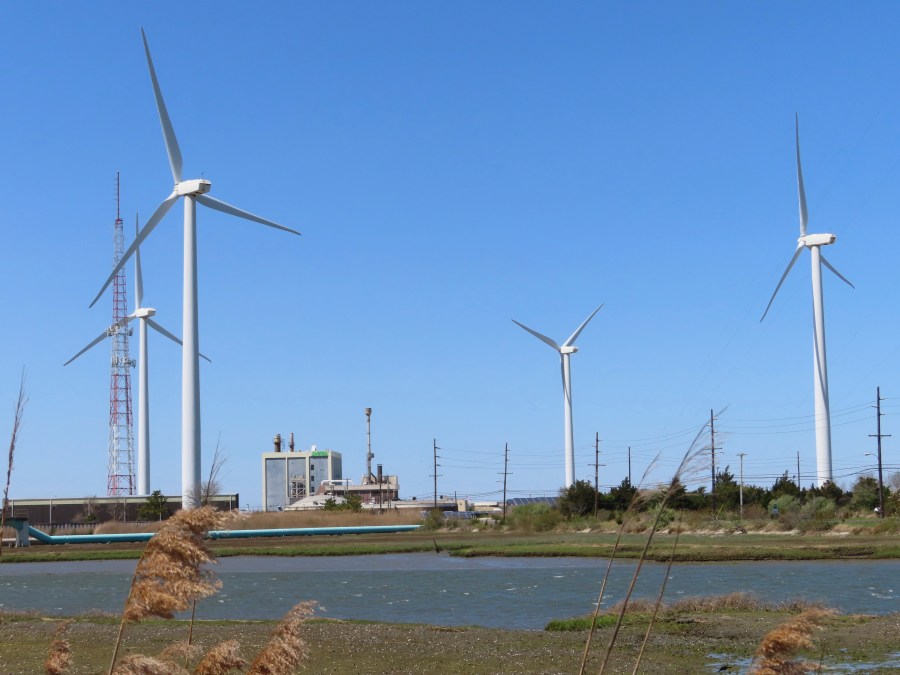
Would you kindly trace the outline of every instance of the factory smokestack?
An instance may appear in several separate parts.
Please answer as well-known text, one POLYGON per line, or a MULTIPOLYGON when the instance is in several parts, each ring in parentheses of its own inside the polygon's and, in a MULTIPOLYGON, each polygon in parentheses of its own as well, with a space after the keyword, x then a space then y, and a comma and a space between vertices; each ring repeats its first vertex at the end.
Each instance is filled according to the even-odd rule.
POLYGON ((289 448, 292 453, 295 451, 294 434, 292 431, 290 434, 289 448))
POLYGON ((276 434, 273 439, 274 445, 274 452, 279 453, 281 452, 282 439, 280 434, 276 434))
POLYGON ((368 484, 372 482, 373 475, 372 473, 371 462, 374 457, 371 448, 371 427, 370 422, 371 418, 372 408, 366 407, 365 411, 367 427, 367 446, 365 483, 368 484))

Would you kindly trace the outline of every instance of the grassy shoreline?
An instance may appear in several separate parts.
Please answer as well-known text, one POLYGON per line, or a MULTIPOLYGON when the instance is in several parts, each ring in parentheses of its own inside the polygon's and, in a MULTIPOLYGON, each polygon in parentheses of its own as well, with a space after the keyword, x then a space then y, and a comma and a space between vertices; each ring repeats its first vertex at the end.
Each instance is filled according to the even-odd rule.
MULTIPOLYGON (((392 673, 576 673, 586 635, 584 631, 530 631, 328 620, 313 620, 302 628, 303 637, 312 648, 303 672, 326 673, 367 672, 392 673)), ((751 656, 762 636, 791 615, 782 611, 689 611, 666 617, 655 626, 641 673, 715 672, 717 667, 729 665, 733 671, 751 656)), ((830 666, 871 664, 857 672, 874 672, 879 664, 893 664, 877 672, 899 672, 896 637, 900 628, 900 614, 876 617, 852 615, 835 615, 815 637, 817 648, 807 653, 809 659, 830 666)), ((10 648, 0 652, 0 671, 11 674, 40 672, 56 622, 41 616, 0 616, 0 642, 10 648)), ((76 617, 67 632, 76 661, 71 673, 105 673, 118 621, 111 617, 76 617)), ((226 639, 238 638, 244 654, 252 654, 261 647, 275 623, 268 621, 200 621, 194 627, 195 641, 205 647, 226 639)), ((152 620, 127 627, 124 646, 127 651, 153 655, 172 642, 185 637, 186 622, 152 620)), ((613 655, 611 673, 630 673, 636 648, 643 636, 645 622, 636 620, 625 625, 613 655)), ((595 634, 587 671, 595 672, 611 629, 603 626, 595 634)))
MULTIPOLYGON (((611 533, 575 532, 513 533, 488 530, 479 532, 441 531, 422 531, 391 534, 262 538, 210 542, 210 547, 218 557, 243 556, 334 556, 403 553, 442 553, 465 557, 487 556, 510 557, 608 557, 612 551, 615 536, 611 533)), ((819 560, 855 560, 900 559, 900 543, 894 534, 865 534, 841 536, 830 534, 755 534, 681 534, 675 556, 676 562, 701 562, 819 560)), ((1 563, 125 559, 138 559, 144 544, 117 543, 113 544, 44 545, 6 550, 0 558, 1 563)), ((665 561, 671 553, 672 534, 658 533, 648 553, 648 560, 665 561)), ((644 535, 635 534, 623 536, 617 558, 637 558, 645 540, 644 535)))

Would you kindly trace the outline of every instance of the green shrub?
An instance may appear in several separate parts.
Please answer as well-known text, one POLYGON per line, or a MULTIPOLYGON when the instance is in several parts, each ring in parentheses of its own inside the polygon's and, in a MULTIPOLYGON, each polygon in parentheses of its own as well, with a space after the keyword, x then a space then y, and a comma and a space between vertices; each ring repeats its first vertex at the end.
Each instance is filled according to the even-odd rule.
POLYGON ((802 529, 830 529, 834 523, 836 511, 836 504, 831 500, 824 497, 814 497, 801 507, 799 513, 799 519, 797 525, 802 529))
POLYGON ((535 503, 515 507, 509 514, 508 520, 511 529, 529 532, 540 532, 552 530, 562 521, 561 513, 546 503, 535 503))
POLYGON ((429 530, 437 530, 446 526, 446 521, 442 510, 438 509, 430 509, 423 520, 422 525, 422 529, 429 530))

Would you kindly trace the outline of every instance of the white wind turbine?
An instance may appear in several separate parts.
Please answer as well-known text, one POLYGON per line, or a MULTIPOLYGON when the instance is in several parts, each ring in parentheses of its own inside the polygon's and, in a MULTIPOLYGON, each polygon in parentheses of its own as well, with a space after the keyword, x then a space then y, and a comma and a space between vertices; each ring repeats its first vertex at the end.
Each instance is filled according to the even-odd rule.
POLYGON ((184 337, 182 367, 182 502, 184 509, 198 506, 200 490, 200 461, 201 449, 198 314, 196 229, 196 202, 200 203, 210 208, 278 229, 300 235, 296 231, 255 215, 209 196, 211 182, 204 179, 182 180, 182 157, 157 79, 146 37, 142 28, 144 48, 174 182, 174 190, 160 205, 147 222, 104 284, 91 306, 97 301, 118 271, 153 230, 180 197, 184 197, 184 248, 183 323, 184 337))
POLYGON ((835 243, 835 234, 807 234, 808 214, 801 166, 799 136, 799 119, 795 116, 796 157, 799 200, 800 235, 796 249, 772 296, 760 321, 764 319, 785 279, 804 248, 809 249, 811 255, 814 325, 814 340, 813 344, 817 477, 817 486, 833 480, 831 449, 831 436, 825 331, 822 277, 822 263, 839 278, 853 288, 853 284, 837 271, 821 252, 819 248, 835 243))
POLYGON ((565 452, 565 487, 569 487, 575 482, 574 469, 574 442, 571 375, 570 366, 570 355, 576 352, 575 341, 585 327, 602 307, 602 303, 591 314, 571 335, 561 346, 550 338, 537 332, 513 319, 514 323, 547 344, 559 353, 561 362, 561 370, 564 395, 565 452))
MULTIPOLYGON (((149 418, 147 325, 181 346, 183 342, 151 318, 156 314, 156 309, 142 307, 143 287, 139 247, 135 252, 135 278, 136 294, 135 311, 107 329, 63 365, 67 365, 107 337, 112 336, 118 328, 126 325, 135 319, 139 319, 138 398, 138 434, 137 495, 141 496, 150 495, 149 418)), ((201 358, 210 361, 207 357, 200 353, 201 358)))

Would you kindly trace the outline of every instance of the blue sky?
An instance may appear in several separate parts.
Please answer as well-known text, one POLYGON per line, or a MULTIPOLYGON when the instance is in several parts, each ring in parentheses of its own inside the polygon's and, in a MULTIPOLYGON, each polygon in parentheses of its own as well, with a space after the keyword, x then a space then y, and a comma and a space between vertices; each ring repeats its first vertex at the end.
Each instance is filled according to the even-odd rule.
MULTIPOLYGON (((440 445, 439 492, 473 496, 498 495, 504 443, 509 442, 512 495, 553 494, 563 480, 563 407, 557 355, 510 322, 512 317, 561 341, 601 302, 606 305, 580 337, 573 367, 577 477, 593 479, 594 433, 601 441, 601 485, 617 484, 626 474, 626 447, 632 445, 635 480, 660 451, 659 479, 667 477, 711 409, 721 410, 722 463, 735 467, 745 451, 745 480, 767 485, 800 458, 804 485, 815 471, 809 255, 797 264, 763 325, 758 320, 794 248, 798 229, 793 120, 798 111, 811 232, 832 231, 839 239, 826 256, 856 287, 855 292, 826 272, 825 298, 836 479, 846 486, 872 463, 875 387, 885 396, 884 433, 893 433, 900 402, 898 280, 892 236, 900 217, 895 194, 900 178, 900 10, 895 3, 780 2, 596 3, 200 3, 5 3, 0 10, 3 160, 0 164, 0 296, 5 330, 0 331, 0 424, 10 425, 19 374, 24 365, 30 399, 17 451, 11 497, 103 495, 106 487, 109 349, 101 346, 64 369, 63 363, 110 322, 111 297, 87 309, 111 266, 115 172, 122 171, 122 208, 130 235, 135 211, 146 219, 172 187, 140 38, 144 26, 184 160, 184 176, 210 178, 214 196, 304 232, 301 239, 201 208, 199 218, 200 341, 214 364, 201 367, 204 458, 209 460, 219 432, 226 452, 225 485, 251 507, 261 502, 259 457, 277 433, 343 452, 346 473, 357 481, 365 466, 365 406, 373 407, 373 451, 386 472, 400 474, 402 496, 431 495, 432 438, 440 445)), ((177 494, 180 484, 180 355, 177 347, 150 336, 152 487, 177 494)), ((142 249, 146 300, 171 331, 181 333, 181 209, 176 206, 142 249)), ((885 439, 885 464, 900 468, 893 439, 885 439)))

